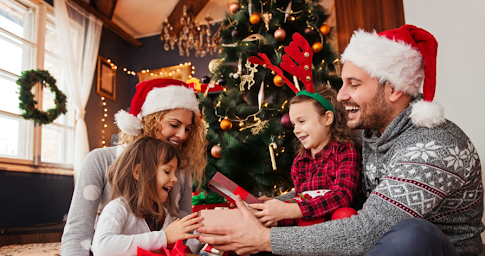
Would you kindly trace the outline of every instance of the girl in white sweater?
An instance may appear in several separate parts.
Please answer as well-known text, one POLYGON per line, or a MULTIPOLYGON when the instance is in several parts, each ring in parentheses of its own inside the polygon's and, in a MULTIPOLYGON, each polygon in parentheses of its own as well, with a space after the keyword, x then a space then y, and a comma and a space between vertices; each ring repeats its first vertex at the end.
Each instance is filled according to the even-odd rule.
POLYGON ((201 226, 198 222, 202 219, 196 213, 190 214, 181 219, 171 222, 170 215, 164 205, 170 207, 170 202, 166 204, 170 191, 178 180, 175 173, 179 166, 181 157, 177 149, 170 143, 149 137, 145 137, 131 144, 120 155, 109 169, 107 175, 108 181, 113 191, 112 200, 104 208, 99 218, 93 240, 92 251, 95 256, 102 255, 137 255, 137 247, 149 251, 158 250, 179 240, 197 238, 198 235, 189 233, 201 226))

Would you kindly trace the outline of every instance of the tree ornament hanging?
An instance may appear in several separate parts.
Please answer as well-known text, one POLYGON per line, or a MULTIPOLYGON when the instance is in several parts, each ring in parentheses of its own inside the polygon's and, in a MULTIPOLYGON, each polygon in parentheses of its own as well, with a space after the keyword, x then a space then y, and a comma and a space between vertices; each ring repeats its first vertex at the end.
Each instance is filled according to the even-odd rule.
POLYGON ((274 32, 274 36, 277 41, 283 41, 286 37, 286 31, 284 29, 280 28, 278 29, 274 32))
POLYGON ((31 119, 40 124, 48 124, 53 122, 58 116, 67 112, 66 105, 66 96, 57 88, 55 79, 50 75, 48 71, 42 70, 29 70, 23 71, 16 83, 20 86, 19 95, 19 107, 22 111, 22 115, 24 119, 31 119), (34 96, 31 91, 33 86, 40 81, 44 87, 49 87, 51 92, 53 92, 55 96, 55 107, 44 112, 36 107, 37 103, 34 99, 34 96))
POLYGON ((227 79, 224 77, 220 77, 217 81, 217 82, 220 86, 224 86, 223 87, 227 85, 227 79))
POLYGON ((220 158, 222 155, 222 147, 220 145, 216 145, 211 148, 211 155, 215 158, 220 158))
POLYGON ((210 77, 208 76, 203 76, 200 81, 202 84, 209 84, 210 82, 210 77))
POLYGON ((312 49, 314 53, 316 53, 320 52, 323 48, 323 44, 319 42, 315 42, 312 46, 312 49))
POLYGON ((311 27, 307 27, 306 29, 305 27, 304 33, 305 37, 313 37, 314 33, 314 29, 311 27))
POLYGON ((240 35, 240 33, 238 29, 234 29, 231 33, 231 35, 234 39, 238 39, 240 35))
POLYGON ((285 83, 285 82, 279 75, 275 75, 273 79, 274 84, 279 87, 282 87, 285 83))
POLYGON ((250 90, 252 86, 253 86, 255 82, 254 77, 254 73, 258 72, 257 67, 259 66, 258 64, 254 64, 254 66, 252 66, 253 64, 249 62, 246 62, 245 66, 249 74, 243 75, 241 76, 240 91, 244 91, 245 90, 244 86, 247 82, 248 84, 248 90, 250 90))
POLYGON ((210 61, 208 67, 210 72, 214 74, 219 70, 223 63, 223 60, 221 59, 214 59, 210 61))
POLYGON ((285 113, 281 118, 280 121, 283 128, 287 130, 293 130, 293 125, 291 123, 289 113, 285 113))
POLYGON ((277 169, 275 157, 274 150, 277 149, 277 144, 275 142, 271 142, 269 145, 270 158, 271 160, 273 170, 276 171, 277 169))
POLYGON ((220 122, 220 126, 222 130, 227 131, 231 129, 232 127, 232 123, 226 116, 225 119, 224 119, 220 122))
POLYGON ((331 27, 327 24, 323 24, 319 29, 320 31, 323 35, 327 35, 330 31, 331 27))
POLYGON ((261 20, 261 18, 259 14, 255 13, 254 13, 250 16, 250 20, 249 18, 251 24, 255 25, 258 24, 261 20))
POLYGON ((230 12, 234 14, 235 13, 240 9, 240 7, 239 3, 235 2, 234 2, 230 4, 229 7, 230 12))

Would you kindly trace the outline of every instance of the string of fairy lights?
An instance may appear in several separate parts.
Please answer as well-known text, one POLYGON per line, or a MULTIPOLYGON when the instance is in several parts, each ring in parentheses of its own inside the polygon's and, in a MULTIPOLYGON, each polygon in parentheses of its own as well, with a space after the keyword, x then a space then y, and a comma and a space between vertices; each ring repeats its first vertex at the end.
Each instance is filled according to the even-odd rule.
MULTIPOLYGON (((191 71, 188 77, 190 80, 194 77, 191 75, 195 74, 195 66, 192 66, 192 62, 186 62, 184 63, 180 63, 178 68, 174 70, 168 71, 164 71, 164 69, 157 71, 151 71, 148 69, 143 69, 138 73, 125 67, 121 70, 128 75, 135 76, 138 74, 143 74, 152 76, 154 78, 161 76, 165 77, 169 76, 173 77, 177 77, 182 71, 182 67, 191 66, 191 71)), ((108 105, 105 97, 100 96, 102 108, 103 108, 101 122, 102 122, 101 127, 101 144, 103 148, 110 146, 108 142, 108 138, 106 134, 106 131, 108 127, 107 120, 108 114, 108 105)), ((107 59, 107 62, 110 63, 111 69, 116 70, 118 69, 118 66, 111 61, 111 59, 107 59)))

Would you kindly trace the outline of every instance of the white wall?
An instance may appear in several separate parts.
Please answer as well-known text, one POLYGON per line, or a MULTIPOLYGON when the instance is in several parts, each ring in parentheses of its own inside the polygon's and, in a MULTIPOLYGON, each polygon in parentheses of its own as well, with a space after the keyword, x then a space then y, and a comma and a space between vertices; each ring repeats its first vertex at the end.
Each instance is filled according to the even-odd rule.
MULTIPOLYGON (((432 33, 438 41, 437 82, 435 101, 444 106, 446 118, 454 122, 463 129, 475 145, 484 167, 485 163, 485 115, 482 111, 482 102, 485 106, 485 0, 465 0, 461 1, 451 0, 403 0, 405 16, 405 22, 425 29, 432 33)), ((485 241, 485 231, 482 235, 482 240, 485 241)))

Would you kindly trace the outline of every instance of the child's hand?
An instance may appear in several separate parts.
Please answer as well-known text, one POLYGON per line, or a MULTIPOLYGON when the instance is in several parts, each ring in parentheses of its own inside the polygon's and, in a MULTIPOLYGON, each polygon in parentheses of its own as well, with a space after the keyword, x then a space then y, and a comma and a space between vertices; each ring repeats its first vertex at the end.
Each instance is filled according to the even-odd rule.
POLYGON ((167 244, 172 244, 179 240, 183 240, 193 238, 197 238, 200 234, 193 234, 187 233, 203 226, 199 223, 204 217, 199 217, 197 212, 188 215, 181 219, 177 219, 173 222, 167 226, 167 227, 164 231, 166 235, 167 240, 167 244))
POLYGON ((258 198, 262 203, 263 201, 263 203, 272 199, 272 198, 266 196, 262 196, 258 198))
POLYGON ((300 218, 303 216, 299 208, 298 204, 294 203, 286 203, 277 199, 267 200, 264 204, 249 204, 248 206, 252 208, 261 210, 253 214, 260 220, 262 224, 268 227, 277 224, 277 221, 284 219, 289 219, 300 218))

